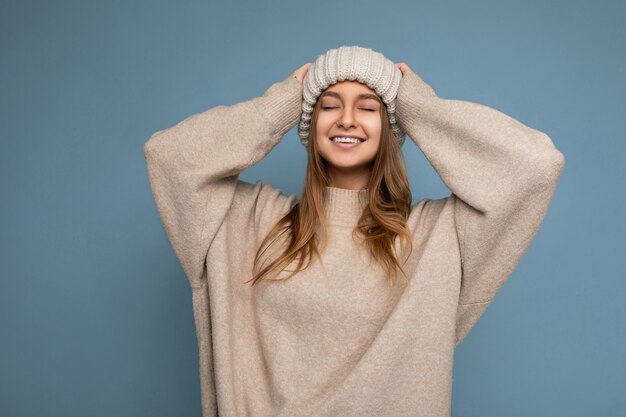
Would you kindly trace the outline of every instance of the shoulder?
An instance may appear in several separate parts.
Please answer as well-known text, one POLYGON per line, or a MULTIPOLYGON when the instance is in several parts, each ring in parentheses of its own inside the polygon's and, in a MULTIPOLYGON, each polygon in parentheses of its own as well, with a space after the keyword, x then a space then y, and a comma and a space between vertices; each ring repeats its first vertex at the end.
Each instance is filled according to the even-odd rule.
POLYGON ((414 218, 420 222, 420 223, 437 221, 443 213, 446 206, 454 206, 454 195, 452 194, 449 196, 437 199, 425 198, 419 200, 412 205, 410 218, 414 218))
POLYGON ((235 199, 238 204, 254 204, 258 209, 260 203, 262 209, 263 206, 290 205, 296 202, 296 194, 286 194, 280 189, 268 183, 265 183, 260 180, 258 180, 254 183, 238 180, 235 192, 235 199))
POLYGON ((430 235, 437 225, 451 224, 454 220, 454 207, 456 198, 453 193, 448 196, 436 199, 430 198, 423 198, 412 205, 411 212, 407 221, 407 225, 413 234, 424 237, 430 235))
POLYGON ((254 222, 255 226, 265 230, 269 224, 274 224, 278 219, 284 215, 298 202, 295 194, 286 194, 280 189, 270 184, 258 180, 254 183, 238 180, 231 209, 233 215, 238 216, 243 216, 254 222))

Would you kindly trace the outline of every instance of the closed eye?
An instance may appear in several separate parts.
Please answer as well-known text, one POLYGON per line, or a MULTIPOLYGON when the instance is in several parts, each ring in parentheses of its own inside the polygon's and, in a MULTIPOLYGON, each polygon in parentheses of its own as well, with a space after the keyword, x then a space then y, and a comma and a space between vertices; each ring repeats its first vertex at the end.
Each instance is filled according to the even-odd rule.
MULTIPOLYGON (((335 109, 338 107, 320 107, 325 110, 330 109, 335 109)), ((362 110, 369 111, 373 112, 377 110, 373 109, 361 108, 363 109, 359 109, 362 110)))

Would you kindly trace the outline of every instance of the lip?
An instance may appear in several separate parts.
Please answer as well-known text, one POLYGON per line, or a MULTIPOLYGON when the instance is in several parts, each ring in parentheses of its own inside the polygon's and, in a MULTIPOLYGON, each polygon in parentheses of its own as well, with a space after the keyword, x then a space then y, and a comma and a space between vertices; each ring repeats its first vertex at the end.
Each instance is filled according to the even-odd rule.
POLYGON ((347 134, 338 134, 334 135, 329 136, 329 139, 333 140, 331 139, 334 137, 342 137, 355 138, 360 139, 364 141, 366 140, 365 138, 360 136, 347 134))
POLYGON ((365 139, 361 142, 355 143, 342 143, 334 142, 331 137, 337 137, 335 136, 342 137, 348 137, 352 138, 363 139, 362 137, 351 135, 337 135, 329 137, 329 140, 335 145, 341 148, 352 148, 356 147, 365 142, 365 139))

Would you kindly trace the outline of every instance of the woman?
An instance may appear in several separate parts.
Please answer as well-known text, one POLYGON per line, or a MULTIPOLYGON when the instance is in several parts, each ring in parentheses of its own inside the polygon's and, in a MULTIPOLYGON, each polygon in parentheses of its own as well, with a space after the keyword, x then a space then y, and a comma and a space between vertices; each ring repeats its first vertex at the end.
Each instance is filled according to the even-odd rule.
POLYGON ((490 304, 527 249, 547 211, 564 166, 564 158, 547 135, 485 105, 441 97, 404 63, 395 64, 367 47, 345 46, 329 51, 268 88, 262 96, 228 106, 221 105, 189 117, 174 126, 153 134, 144 147, 152 192, 165 229, 191 284, 200 356, 203 416, 449 416, 454 350, 490 304), (238 174, 263 158, 297 122, 301 143, 307 147, 308 159, 304 188, 300 200, 258 180, 254 185, 238 179, 238 174), (412 201, 401 152, 406 133, 420 149, 452 193, 447 198, 412 201))

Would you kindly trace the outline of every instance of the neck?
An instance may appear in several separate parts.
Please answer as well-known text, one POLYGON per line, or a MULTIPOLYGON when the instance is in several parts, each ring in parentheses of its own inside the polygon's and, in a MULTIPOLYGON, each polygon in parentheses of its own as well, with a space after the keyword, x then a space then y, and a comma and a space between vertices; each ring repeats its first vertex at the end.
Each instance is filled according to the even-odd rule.
POLYGON ((364 209, 368 203, 369 192, 368 188, 358 189, 341 188, 332 186, 326 186, 324 192, 324 200, 326 216, 330 224, 353 226, 357 223, 364 209))
POLYGON ((329 169, 329 186, 337 188, 356 190, 360 190, 368 187, 369 181, 371 174, 371 167, 364 169, 358 169, 347 172, 341 171, 336 168, 331 166, 329 169))

